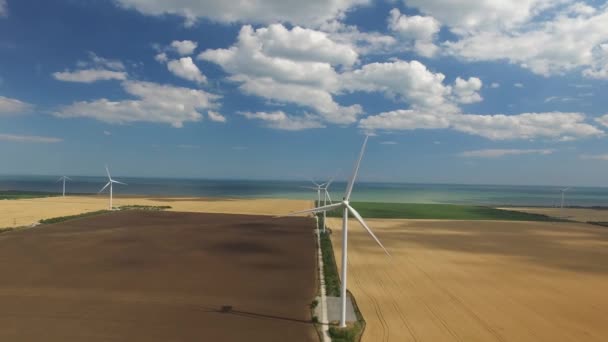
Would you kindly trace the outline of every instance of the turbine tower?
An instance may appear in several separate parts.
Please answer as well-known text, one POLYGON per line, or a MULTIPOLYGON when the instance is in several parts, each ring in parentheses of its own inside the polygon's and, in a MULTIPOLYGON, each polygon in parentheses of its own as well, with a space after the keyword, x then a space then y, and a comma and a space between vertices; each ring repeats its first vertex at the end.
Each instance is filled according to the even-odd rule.
POLYGON ((56 182, 56 183, 62 181, 63 181, 62 196, 63 197, 65 197, 65 186, 66 180, 70 180, 71 181, 72 179, 66 176, 61 176, 56 182))
MULTIPOLYGON (((329 199, 330 204, 333 204, 328 189, 332 182, 333 182, 333 177, 331 180, 324 184, 324 185, 322 189, 324 192, 324 199, 323 206, 327 206, 327 200, 329 199)), ((326 211, 323 211, 323 226, 322 233, 326 233, 326 211)))
POLYGON ((355 165, 353 174, 350 180, 344 197, 341 202, 307 210, 289 213, 288 216, 306 213, 317 213, 330 211, 339 208, 343 210, 343 218, 342 243, 341 278, 342 282, 341 293, 341 308, 340 327, 346 327, 346 300, 347 278, 347 256, 348 234, 348 220, 349 212, 361 225, 384 251, 390 257, 389 253, 369 227, 365 222, 361 216, 349 203, 354 184, 356 180, 359 168, 369 136, 366 136, 357 161, 355 165))
POLYGON ((109 210, 113 209, 112 205, 113 189, 113 183, 125 185, 128 185, 125 183, 123 183, 112 179, 108 168, 107 165, 105 166, 108 179, 108 183, 97 193, 99 193, 103 192, 109 185, 109 196, 110 194, 109 201, 109 210))
POLYGON ((565 188, 560 190, 561 194, 561 204, 560 209, 563 209, 564 205, 565 197, 565 192, 569 190, 571 188, 567 187, 569 188, 565 188))

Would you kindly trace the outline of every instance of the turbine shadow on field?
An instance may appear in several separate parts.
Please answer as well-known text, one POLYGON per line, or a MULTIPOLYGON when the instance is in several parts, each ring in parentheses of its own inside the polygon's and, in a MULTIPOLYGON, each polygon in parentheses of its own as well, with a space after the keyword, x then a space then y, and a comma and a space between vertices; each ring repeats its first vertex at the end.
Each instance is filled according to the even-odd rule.
MULTIPOLYGON (((385 230, 379 235, 382 240, 398 242, 400 251, 407 256, 408 245, 419 245, 430 251, 439 250, 484 255, 496 255, 517 258, 522 258, 539 266, 589 273, 608 273, 608 230, 603 231, 602 228, 590 228, 580 225, 574 227, 568 223, 544 224, 489 222, 476 222, 471 224, 448 222, 441 226, 436 223, 417 222, 414 225, 396 228, 395 231, 385 230)), ((365 235, 361 233, 354 236, 357 247, 376 251, 373 247, 364 243, 365 235)), ((395 244, 388 243, 389 250, 395 253, 395 244)))
POLYGON ((210 308, 207 312, 217 313, 221 314, 230 315, 240 316, 249 318, 260 319, 265 319, 286 321, 304 324, 313 324, 312 320, 305 320, 296 318, 286 317, 268 314, 259 313, 234 309, 232 306, 222 306, 219 308, 210 308))

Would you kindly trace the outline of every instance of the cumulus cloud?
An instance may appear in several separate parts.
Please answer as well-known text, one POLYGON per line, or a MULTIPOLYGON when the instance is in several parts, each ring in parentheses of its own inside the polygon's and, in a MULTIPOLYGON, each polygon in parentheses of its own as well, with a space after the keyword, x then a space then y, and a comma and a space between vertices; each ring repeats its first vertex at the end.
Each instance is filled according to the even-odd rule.
POLYGON ((465 114, 440 114, 436 112, 422 112, 415 110, 396 110, 398 111, 385 112, 362 119, 359 124, 361 128, 369 131, 378 130, 394 131, 399 130, 428 129, 450 129, 495 140, 532 139, 538 139, 567 140, 590 137, 596 137, 604 135, 603 131, 592 125, 585 122, 585 115, 580 113, 547 112, 543 113, 525 113, 514 115, 495 114, 491 115, 465 114))
POLYGON ((5 134, 0 134, 0 141, 16 142, 21 143, 58 143, 64 140, 59 138, 54 137, 36 136, 25 135, 5 134))
POLYGON ((527 154, 548 155, 553 153, 555 151, 552 149, 483 149, 479 150, 465 151, 458 155, 462 157, 487 158, 497 158, 510 155, 523 155, 527 154))
POLYGON ((290 103, 313 109, 329 122, 345 124, 355 122, 358 115, 362 113, 361 107, 356 105, 344 107, 334 101, 332 93, 338 89, 338 75, 333 65, 351 64, 356 61, 357 53, 348 46, 331 41, 326 35, 317 31, 295 27, 289 30, 279 24, 255 30, 250 25, 242 26, 236 44, 227 49, 206 50, 197 58, 218 64, 231 75, 229 79, 240 84, 239 89, 244 93, 258 96, 281 103, 290 103))
POLYGON ((5 114, 13 114, 25 112, 29 110, 33 107, 31 104, 21 101, 17 99, 1 96, 0 97, 0 115, 5 114))
MULTIPOLYGON (((599 10, 587 5, 580 4, 579 6, 570 6, 564 11, 544 11, 542 19, 527 21, 530 17, 524 16, 522 22, 514 21, 507 30, 496 27, 464 34, 461 39, 444 43, 446 53, 470 61, 500 61, 505 60, 544 76, 558 75, 575 70, 582 70, 583 77, 608 79, 608 46, 605 41, 608 34, 608 7, 604 6, 599 10)), ((545 9, 540 1, 525 1, 530 3, 535 2, 540 5, 537 10, 545 9)), ((516 7, 517 2, 508 2, 516 7)), ((484 1, 479 4, 486 3, 492 1, 484 1)))
POLYGON ((444 84, 445 76, 441 73, 435 73, 427 69, 425 65, 417 61, 410 61, 394 60, 390 62, 366 64, 359 69, 343 73, 340 77, 342 90, 347 91, 381 92, 389 96, 406 102, 418 112, 425 111, 435 111, 443 113, 452 113, 460 111, 455 103, 469 103, 478 102, 482 100, 478 92, 483 84, 479 78, 473 77, 465 80, 458 77, 453 86, 444 84))
POLYGON ((159 62, 160 63, 165 63, 169 61, 167 54, 165 52, 161 52, 157 54, 156 53, 155 58, 154 56, 155 60, 159 62))
POLYGON ((127 76, 126 72, 122 72, 107 70, 102 70, 89 69, 85 70, 68 71, 60 72, 56 72, 52 74, 54 78, 60 81, 70 82, 87 83, 92 83, 97 81, 108 80, 126 80, 127 76))
POLYGON ((354 25, 348 25, 338 20, 333 20, 320 25, 319 30, 326 32, 329 38, 335 42, 350 45, 359 55, 376 54, 385 54, 398 49, 398 41, 395 37, 381 33, 372 31, 361 32, 358 27, 354 25))
POLYGON ((7 8, 6 0, 0 0, 0 17, 5 16, 7 16, 8 13, 7 8))
POLYGON ((266 23, 287 22, 297 25, 318 25, 334 18, 340 17, 349 10, 357 6, 368 4, 370 0, 321 0, 299 1, 271 0, 252 0, 245 3, 238 1, 207 1, 175 0, 171 1, 161 0, 114 0, 125 8, 133 8, 146 15, 158 16, 168 14, 180 16, 184 18, 187 26, 194 24, 199 17, 226 23, 238 22, 266 23))
POLYGON ((267 127, 275 129, 292 131, 296 131, 315 128, 323 128, 325 126, 312 116, 308 115, 302 117, 298 116, 291 116, 286 114, 282 111, 277 111, 273 112, 242 112, 238 113, 249 119, 262 120, 267 127))
POLYGON ((434 43, 435 38, 441 27, 440 23, 432 17, 428 16, 418 16, 420 15, 408 16, 401 13, 397 8, 390 10, 390 15, 388 21, 388 25, 389 29, 397 34, 407 43, 412 44, 412 48, 419 54, 423 56, 430 57, 437 53, 438 48, 434 43))
POLYGON ((454 98, 456 102, 467 104, 472 103, 478 102, 482 101, 482 97, 478 93, 482 86, 482 82, 479 78, 471 77, 467 80, 457 77, 454 84, 453 89, 454 98))
POLYGON ((90 51, 88 61, 79 61, 77 64, 78 70, 68 70, 61 72, 55 72, 51 75, 59 81, 85 83, 89 83, 106 80, 126 80, 128 75, 125 71, 125 66, 121 61, 108 59, 100 57, 90 51))
POLYGON ((104 98, 92 101, 80 101, 64 107, 53 114, 58 117, 67 118, 84 117, 115 124, 122 124, 136 122, 166 123, 179 128, 186 122, 194 122, 202 120, 203 116, 199 111, 216 107, 215 101, 219 99, 219 96, 200 90, 140 81, 126 81, 121 84, 127 93, 137 98, 136 100, 130 100, 112 101, 104 98))
POLYGON ((495 88, 493 89, 498 88, 500 87, 500 84, 496 82, 492 82, 490 85, 490 88, 495 88))
POLYGON ((602 116, 595 119, 596 121, 597 122, 604 126, 608 127, 608 114, 606 114, 602 116))
POLYGON ((176 51, 179 55, 184 56, 190 55, 193 54, 198 45, 197 43, 189 40, 184 40, 180 41, 174 40, 170 45, 172 49, 176 51))
POLYGON ((440 0, 403 0, 406 6, 416 8, 425 14, 432 16, 448 26, 454 33, 463 34, 484 30, 505 29, 510 29, 528 21, 539 13, 559 3, 561 1, 547 0, 518 0, 506 2, 502 0, 454 0, 450 1, 440 0))
POLYGON ((209 110, 211 111, 208 111, 208 116, 211 121, 224 123, 225 122, 227 121, 225 116, 224 116, 218 112, 209 110))
POLYGON ((199 68, 195 65, 191 57, 183 57, 178 60, 173 60, 167 63, 167 67, 169 71, 178 77, 198 83, 206 83, 207 81, 206 77, 202 73, 199 68))

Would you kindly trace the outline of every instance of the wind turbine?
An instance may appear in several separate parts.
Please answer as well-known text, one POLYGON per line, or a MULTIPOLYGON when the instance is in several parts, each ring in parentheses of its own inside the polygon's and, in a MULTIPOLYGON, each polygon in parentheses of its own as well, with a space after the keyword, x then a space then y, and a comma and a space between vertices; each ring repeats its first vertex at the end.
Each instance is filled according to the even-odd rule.
MULTIPOLYGON (((330 204, 333 204, 328 189, 332 182, 333 182, 333 177, 332 179, 323 185, 322 189, 324 192, 324 199, 323 206, 327 206, 327 200, 329 199, 330 204)), ((323 228, 322 233, 326 233, 326 211, 323 211, 323 228)))
POLYGON ((71 181, 72 179, 66 176, 63 176, 59 178, 56 182, 56 183, 62 181, 63 181, 63 187, 62 196, 65 197, 65 186, 66 180, 70 180, 71 181))
POLYGON ((109 210, 113 209, 112 205, 113 189, 113 183, 125 185, 128 185, 125 183, 123 183, 112 179, 108 168, 107 165, 105 166, 108 179, 108 183, 97 193, 99 193, 103 192, 109 185, 109 195, 110 193, 109 202, 109 210))
POLYGON ((561 204, 560 209, 563 209, 564 205, 565 197, 565 192, 569 190, 571 188, 569 187, 567 188, 565 188, 560 190, 561 194, 561 204))
POLYGON ((355 165, 353 174, 347 187, 345 195, 342 201, 335 204, 325 205, 321 207, 290 213, 289 216, 306 213, 314 213, 325 212, 340 208, 343 210, 342 250, 341 271, 341 278, 342 282, 341 293, 341 308, 340 327, 346 327, 346 299, 347 277, 347 258, 348 220, 349 212, 371 236, 389 257, 389 253, 369 227, 360 215, 349 203, 354 184, 356 180, 359 168, 369 136, 366 136, 357 161, 355 165))
POLYGON ((325 185, 326 184, 321 184, 317 183, 313 180, 310 181, 315 185, 314 187, 308 186, 302 186, 302 188, 316 190, 317 194, 317 201, 315 207, 320 206, 321 202, 321 191, 325 185))

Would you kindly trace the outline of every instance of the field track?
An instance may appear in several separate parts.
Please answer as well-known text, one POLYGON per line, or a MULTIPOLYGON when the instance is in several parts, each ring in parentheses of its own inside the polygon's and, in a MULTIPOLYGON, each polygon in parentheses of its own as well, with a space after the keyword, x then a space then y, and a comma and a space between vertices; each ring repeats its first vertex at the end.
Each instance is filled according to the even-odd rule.
POLYGON ((311 218, 273 218, 266 216, 126 211, 0 234, 0 341, 291 341, 318 341, 311 319, 309 306, 316 292, 315 275, 315 243, 311 218))
MULTIPOLYGON (((439 341, 511 341, 515 342, 540 341, 608 341, 608 228, 572 223, 463 221, 386 220, 368 219, 368 223, 393 255, 391 259, 387 258, 355 221, 349 221, 349 275, 348 286, 354 295, 367 323, 363 342, 402 341, 434 342, 439 341)), ((341 257, 341 220, 331 218, 330 225, 333 229, 332 241, 337 260, 341 257)))

